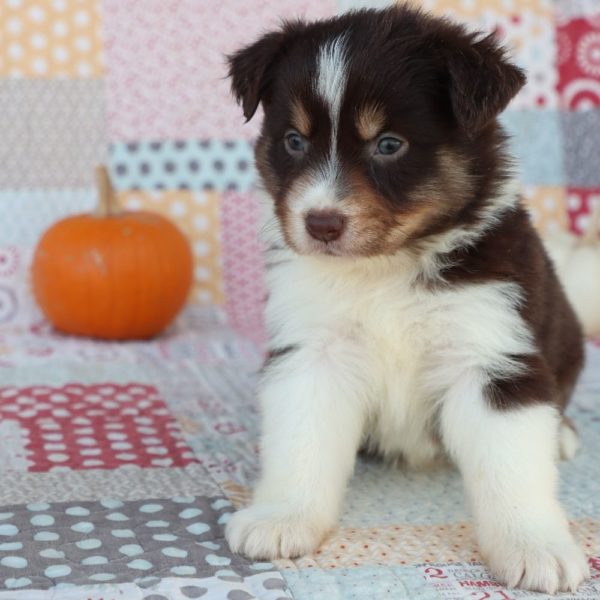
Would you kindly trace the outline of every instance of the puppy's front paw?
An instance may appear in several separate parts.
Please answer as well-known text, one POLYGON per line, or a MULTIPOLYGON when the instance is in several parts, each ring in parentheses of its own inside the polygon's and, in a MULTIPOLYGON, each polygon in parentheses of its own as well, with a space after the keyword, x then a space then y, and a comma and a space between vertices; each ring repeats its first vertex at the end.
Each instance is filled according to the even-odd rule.
POLYGON ((579 585, 590 576, 589 568, 584 553, 577 545, 568 531, 551 539, 542 539, 543 535, 535 538, 501 542, 498 540, 495 545, 491 544, 485 554, 492 572, 501 582, 509 587, 518 587, 529 590, 552 594, 562 591, 576 591, 579 585))
POLYGON ((308 554, 315 550, 329 528, 309 518, 283 512, 276 507, 254 505, 236 512, 226 526, 225 535, 232 552, 244 554, 250 558, 272 560, 276 558, 292 558, 308 554))

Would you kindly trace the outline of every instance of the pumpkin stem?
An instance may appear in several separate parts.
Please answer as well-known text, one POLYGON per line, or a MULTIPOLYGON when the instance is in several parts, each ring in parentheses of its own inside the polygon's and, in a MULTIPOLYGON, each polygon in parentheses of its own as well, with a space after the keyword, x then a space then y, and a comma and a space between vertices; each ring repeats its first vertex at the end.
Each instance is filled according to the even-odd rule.
POLYGON ((119 213, 119 210, 115 200, 114 188, 113 188, 107 168, 103 165, 98 165, 95 170, 99 201, 96 212, 98 216, 105 217, 113 216, 119 213))
POLYGON ((596 243, 598 239, 598 230, 600 226, 600 203, 597 203, 592 212, 587 229, 582 238, 581 243, 587 245, 591 245, 596 243))

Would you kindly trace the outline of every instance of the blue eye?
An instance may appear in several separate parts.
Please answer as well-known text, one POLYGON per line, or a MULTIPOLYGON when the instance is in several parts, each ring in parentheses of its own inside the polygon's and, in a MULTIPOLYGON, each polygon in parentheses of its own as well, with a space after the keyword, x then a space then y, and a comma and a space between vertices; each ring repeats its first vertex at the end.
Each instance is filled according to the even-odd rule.
POLYGON ((401 139, 389 136, 382 138, 378 141, 375 154, 379 154, 388 156, 393 155, 405 149, 407 142, 401 139))
POLYGON ((286 134, 285 139, 285 146, 287 151, 291 154, 298 154, 306 152, 307 145, 307 141, 300 133, 293 131, 286 134))

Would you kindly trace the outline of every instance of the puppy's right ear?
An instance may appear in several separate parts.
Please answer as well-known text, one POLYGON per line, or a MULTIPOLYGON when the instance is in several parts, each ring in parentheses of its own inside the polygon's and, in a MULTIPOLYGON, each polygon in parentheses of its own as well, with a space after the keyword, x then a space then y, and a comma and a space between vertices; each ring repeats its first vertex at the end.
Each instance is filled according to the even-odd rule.
POLYGON ((272 81, 273 69, 278 57, 282 51, 287 34, 285 30, 268 33, 254 43, 241 49, 228 57, 229 70, 228 74, 232 81, 231 87, 237 102, 242 105, 244 115, 248 122, 255 113, 259 103, 268 89, 272 81))

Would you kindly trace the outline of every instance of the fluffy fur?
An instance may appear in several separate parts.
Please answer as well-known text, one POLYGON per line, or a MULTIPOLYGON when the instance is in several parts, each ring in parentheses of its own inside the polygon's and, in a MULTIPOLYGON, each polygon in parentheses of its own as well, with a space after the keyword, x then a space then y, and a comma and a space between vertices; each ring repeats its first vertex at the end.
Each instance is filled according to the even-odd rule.
POLYGON ((336 522, 357 451, 362 446, 417 468, 449 456, 462 473, 477 525, 480 547, 495 575, 505 584, 552 593, 576 588, 588 574, 586 559, 573 540, 556 495, 558 453, 570 457, 577 448, 576 432, 562 416, 582 363, 582 341, 579 326, 518 197, 497 116, 525 81, 492 38, 466 32, 463 28, 404 6, 380 11, 360 11, 318 23, 291 22, 229 58, 233 89, 249 119, 261 102, 266 113, 257 149, 257 163, 268 197, 265 208, 269 298, 266 310, 271 352, 258 390, 263 410, 262 475, 251 506, 235 514, 225 530, 232 549, 255 558, 290 557, 312 552, 336 522))

